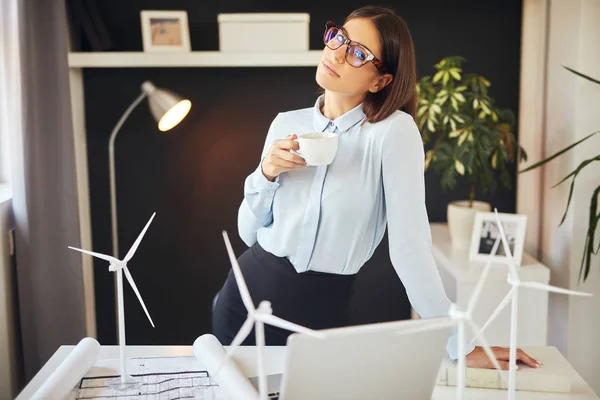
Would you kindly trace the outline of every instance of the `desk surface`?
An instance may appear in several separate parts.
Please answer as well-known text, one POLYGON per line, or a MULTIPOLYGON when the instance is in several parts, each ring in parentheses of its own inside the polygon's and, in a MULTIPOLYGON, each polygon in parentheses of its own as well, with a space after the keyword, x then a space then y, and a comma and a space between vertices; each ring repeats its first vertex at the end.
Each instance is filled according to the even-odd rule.
MULTIPOLYGON (((571 394, 538 393, 534 392, 518 392, 516 396, 520 399, 541 400, 600 400, 581 377, 562 356, 559 358, 568 372, 572 387, 571 394)), ((16 400, 28 400, 40 386, 72 350, 75 346, 61 346, 46 364, 19 395, 16 400)), ((192 346, 128 346, 127 357, 193 356, 192 346)), ((283 372, 286 346, 268 346, 265 350, 265 366, 267 374, 283 372)), ((256 349, 252 346, 242 346, 236 352, 235 359, 244 373, 249 376, 255 375, 256 371, 255 360, 256 349)), ((492 400, 500 399, 505 400, 507 396, 506 390, 474 389, 467 389, 465 393, 465 399, 492 400)), ((455 387, 436 386, 432 400, 456 399, 455 387)), ((525 351, 534 355, 543 362, 545 354, 549 354, 559 351, 553 347, 524 347, 525 351)), ((99 359, 111 359, 119 357, 118 346, 102 346, 99 359)))

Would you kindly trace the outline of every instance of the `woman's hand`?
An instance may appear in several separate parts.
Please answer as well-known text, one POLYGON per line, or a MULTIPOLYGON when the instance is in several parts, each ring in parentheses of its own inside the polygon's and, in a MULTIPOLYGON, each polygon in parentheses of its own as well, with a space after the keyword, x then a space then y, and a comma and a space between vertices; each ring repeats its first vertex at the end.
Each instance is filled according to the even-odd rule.
POLYGON ((263 175, 270 181, 273 181, 281 173, 305 167, 307 164, 303 158, 291 152, 290 150, 298 150, 300 145, 293 139, 297 139, 297 135, 289 135, 284 139, 275 140, 268 152, 261 165, 263 175))
MULTIPOLYGON (((466 366, 473 368, 495 368, 491 360, 490 360, 483 347, 476 346, 472 352, 466 355, 466 366)), ((510 352, 509 348, 497 347, 491 347, 491 349, 495 355, 499 365, 504 370, 508 370, 509 366, 510 352)), ((517 361, 520 361, 534 368, 539 368, 542 364, 528 355, 520 349, 517 349, 516 355, 517 361)))

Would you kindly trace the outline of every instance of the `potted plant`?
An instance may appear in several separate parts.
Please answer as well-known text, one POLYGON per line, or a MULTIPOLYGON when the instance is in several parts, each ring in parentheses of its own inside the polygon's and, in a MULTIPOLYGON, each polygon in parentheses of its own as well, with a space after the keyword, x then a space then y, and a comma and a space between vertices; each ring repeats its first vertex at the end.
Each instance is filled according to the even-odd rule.
POLYGON ((447 190, 454 189, 458 177, 463 176, 468 180, 470 189, 468 200, 450 202, 447 212, 448 224, 452 243, 455 248, 468 248, 471 236, 475 213, 479 211, 491 211, 490 203, 476 201, 477 193, 493 193, 497 188, 499 183, 507 189, 511 189, 511 179, 508 166, 518 160, 526 160, 526 153, 517 143, 514 136, 515 116, 510 110, 497 108, 488 92, 491 83, 482 76, 473 73, 463 74, 462 65, 466 60, 461 57, 448 57, 435 64, 436 73, 432 76, 425 76, 417 83, 418 102, 417 123, 423 136, 424 144, 432 147, 426 152, 425 169, 431 168, 440 174, 442 189, 447 190))
MULTIPOLYGON (((582 259, 580 267, 579 280, 584 283, 589 274, 592 257, 600 252, 600 244, 596 245, 595 234, 600 222, 600 209, 599 205, 600 189, 600 181, 598 186, 594 189, 590 200, 589 217, 585 244, 584 245, 582 259)), ((569 194, 565 210, 559 226, 563 224, 567 215, 571 203, 575 182, 578 174, 586 167, 596 161, 600 161, 600 151, 594 156, 581 162, 578 167, 553 186, 554 188, 571 179, 569 194)), ((600 132, 600 130, 594 132, 543 160, 521 171, 523 173, 539 167, 556 158, 581 143, 600 132)), ((571 72, 593 83, 600 85, 600 80, 595 79, 567 67, 563 67, 571 72)))

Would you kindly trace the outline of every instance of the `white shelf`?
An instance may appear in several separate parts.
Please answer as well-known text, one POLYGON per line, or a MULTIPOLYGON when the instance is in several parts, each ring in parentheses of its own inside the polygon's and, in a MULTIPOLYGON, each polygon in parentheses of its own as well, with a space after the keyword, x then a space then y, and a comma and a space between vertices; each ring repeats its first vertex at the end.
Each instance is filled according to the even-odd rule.
POLYGON ((145 67, 309 67, 317 65, 322 53, 321 49, 307 52, 283 53, 231 53, 216 51, 200 51, 185 53, 155 53, 133 52, 91 52, 69 53, 68 58, 70 68, 122 68, 145 67))

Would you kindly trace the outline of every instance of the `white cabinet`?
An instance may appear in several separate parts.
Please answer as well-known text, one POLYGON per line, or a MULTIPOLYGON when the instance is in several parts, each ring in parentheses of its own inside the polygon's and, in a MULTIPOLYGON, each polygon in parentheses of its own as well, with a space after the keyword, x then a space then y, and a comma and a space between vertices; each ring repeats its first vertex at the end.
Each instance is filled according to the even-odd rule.
MULTIPOLYGON (((433 223, 431 227, 433 245, 432 249, 434 257, 444 284, 445 289, 450 300, 458 304, 461 309, 465 309, 485 264, 485 262, 469 261, 468 250, 456 250, 452 248, 447 224, 433 223), (457 279, 447 271, 447 267, 457 272, 457 279)), ((548 292, 521 288, 519 294, 518 321, 518 346, 547 346, 548 300, 548 292)), ((508 292, 511 286, 507 283, 508 266, 501 263, 494 263, 491 269, 478 302, 473 312, 474 321, 482 326, 508 292)), ((486 329, 485 336, 491 346, 509 346, 510 312, 510 304, 498 315, 494 322, 486 329)), ((549 283, 550 273, 549 268, 540 263, 528 254, 524 253, 519 273, 522 281, 533 281, 545 284, 549 283)))

